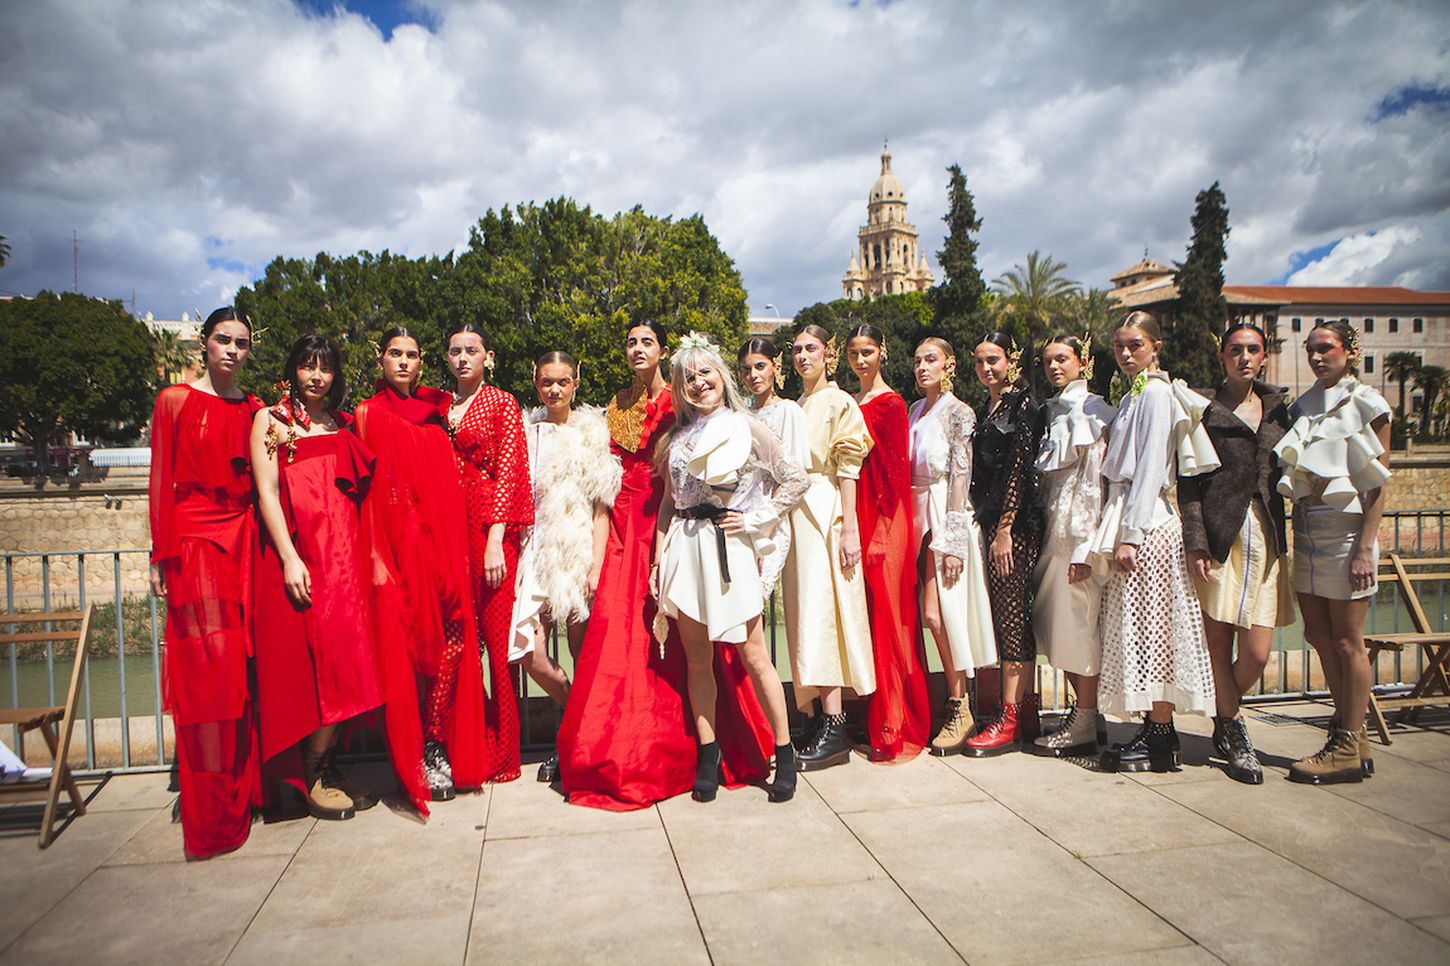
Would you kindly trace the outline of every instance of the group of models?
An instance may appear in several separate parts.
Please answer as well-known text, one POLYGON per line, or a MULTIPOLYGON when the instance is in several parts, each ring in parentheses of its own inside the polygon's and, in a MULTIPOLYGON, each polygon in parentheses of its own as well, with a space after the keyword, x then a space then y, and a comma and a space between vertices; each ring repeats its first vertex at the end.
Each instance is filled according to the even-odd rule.
POLYGON ((581 368, 566 352, 548 352, 534 363, 539 407, 527 413, 486 379, 494 360, 482 327, 460 324, 445 345, 453 392, 420 384, 424 346, 401 326, 381 339, 377 393, 344 414, 339 351, 325 336, 305 335, 288 353, 279 404, 269 407, 236 385, 250 349, 250 322, 228 307, 204 323, 205 373, 159 393, 152 428, 153 589, 167 596, 164 697, 175 722, 185 852, 199 859, 241 846, 253 813, 290 783, 318 818, 347 819, 379 798, 339 770, 335 751, 345 732, 378 711, 400 788, 421 815, 459 789, 520 777, 517 664, 564 710, 556 754, 538 772, 577 804, 624 811, 686 792, 709 802, 720 787, 765 782, 772 802, 793 797, 797 772, 843 764, 856 744, 880 762, 932 753, 1098 755, 1103 713, 1144 715, 1136 736, 1100 752, 1104 770, 1170 770, 1178 764, 1173 712, 1216 713, 1213 743, 1233 778, 1258 784, 1263 774, 1239 714, 1239 700, 1264 669, 1274 628, 1292 622, 1283 497, 1293 500, 1294 577, 1307 640, 1318 650, 1337 709, 1326 747, 1291 766, 1295 781, 1357 781, 1372 771, 1364 725, 1370 675, 1360 633, 1377 567, 1376 539, 1387 479, 1388 406, 1356 378, 1357 334, 1339 321, 1316 326, 1305 345, 1317 384, 1292 405, 1260 379, 1268 340, 1254 324, 1234 323, 1221 339, 1222 386, 1200 394, 1158 368, 1163 336, 1152 316, 1133 311, 1115 326, 1112 352, 1129 386, 1117 408, 1089 391, 1090 347, 1072 334, 1050 337, 1037 360, 1055 394, 1042 405, 1030 396, 1011 337, 990 332, 971 351, 985 400, 975 409, 952 393, 958 362, 948 341, 928 337, 913 349, 917 400, 911 407, 882 378, 888 340, 869 324, 851 330, 843 350, 861 390, 854 397, 836 386, 837 340, 816 325, 802 327, 789 348, 804 389, 798 401, 782 398, 784 353, 772 340, 749 339, 731 365, 706 338, 690 333, 671 354, 658 323, 631 324, 624 339, 633 381, 600 410, 572 406, 581 368), (1034 668, 1039 654, 1066 673, 1076 699, 1060 729, 1040 735, 1034 668), (761 612, 778 584, 801 728, 792 736, 784 690, 766 643, 761 612), (945 670, 948 699, 932 723, 921 632, 930 630, 945 670), (1000 665, 1000 703, 980 688, 974 721, 967 680, 1000 665), (558 624, 575 659, 572 683, 545 648, 558 624), (850 732, 843 696, 865 697, 864 731, 850 732))

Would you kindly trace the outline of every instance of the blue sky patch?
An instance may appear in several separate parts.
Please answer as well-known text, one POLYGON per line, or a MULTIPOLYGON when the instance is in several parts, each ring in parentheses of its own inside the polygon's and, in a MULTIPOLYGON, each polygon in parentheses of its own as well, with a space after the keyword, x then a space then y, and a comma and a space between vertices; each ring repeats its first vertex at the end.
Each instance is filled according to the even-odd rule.
POLYGON ((1286 284, 1288 278, 1308 265, 1318 261, 1329 255, 1342 239, 1337 239, 1326 244, 1313 248, 1294 252, 1290 255, 1288 269, 1267 284, 1280 285, 1286 284))
POLYGON ((1381 100, 1377 106, 1373 118, 1376 122, 1405 114, 1414 109, 1423 105, 1433 110, 1444 110, 1450 107, 1450 89, 1429 84, 1410 84, 1394 89, 1381 100))
POLYGON ((240 261, 216 257, 208 257, 206 261, 209 268, 213 270, 222 270, 234 273, 242 273, 247 271, 246 266, 240 261))
POLYGON ((390 40, 395 29, 403 24, 418 24, 431 31, 436 27, 436 17, 433 12, 414 0, 294 0, 295 4, 308 15, 320 17, 334 16, 338 10, 356 13, 370 21, 382 34, 385 40, 390 40))

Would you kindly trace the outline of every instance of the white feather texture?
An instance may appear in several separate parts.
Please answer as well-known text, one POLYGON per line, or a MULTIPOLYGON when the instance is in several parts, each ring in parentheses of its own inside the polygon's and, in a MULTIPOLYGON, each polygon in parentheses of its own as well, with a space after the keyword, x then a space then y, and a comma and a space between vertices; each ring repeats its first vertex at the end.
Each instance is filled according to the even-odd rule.
POLYGON ((568 422, 562 425, 548 424, 544 407, 537 407, 526 414, 535 520, 530 537, 534 580, 543 593, 552 620, 584 620, 589 614, 587 586, 593 551, 593 509, 596 504, 611 506, 620 489, 622 472, 620 460, 610 452, 608 427, 601 409, 583 406, 571 412, 568 422))

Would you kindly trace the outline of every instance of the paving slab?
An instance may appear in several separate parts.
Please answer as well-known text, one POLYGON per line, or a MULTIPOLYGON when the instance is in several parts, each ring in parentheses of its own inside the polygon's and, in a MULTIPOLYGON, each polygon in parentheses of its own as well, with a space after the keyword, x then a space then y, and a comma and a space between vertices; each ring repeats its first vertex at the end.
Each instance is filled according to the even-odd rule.
POLYGON ((110 855, 119 848, 147 822, 148 813, 136 811, 88 811, 87 815, 79 816, 43 850, 38 847, 38 814, 35 828, 15 828, 0 838, 0 940, 0 951, 4 949, 73 890, 110 855))
POLYGON ((1445 758, 1445 749, 1450 739, 1450 735, 1444 730, 1424 730, 1413 728, 1400 728, 1392 726, 1390 730, 1392 742, 1389 746, 1381 744, 1376 734, 1371 734, 1374 755, 1377 759, 1382 755, 1389 755, 1421 762, 1439 761, 1445 758))
POLYGON ((1359 783, 1328 786, 1335 794, 1411 824, 1423 826, 1429 823, 1450 821, 1450 774, 1414 761, 1387 755, 1376 756, 1376 774, 1370 779, 1359 783))
POLYGON ((1219 786, 1199 783, 1164 786, 1157 791, 1276 853, 1403 917, 1436 915, 1450 908, 1450 840, 1383 814, 1321 788, 1273 780, 1253 789, 1243 785, 1239 794, 1227 794, 1219 786))
MULTIPOLYGON (((748 891, 833 882, 868 880, 886 875, 877 862, 807 782, 799 785, 796 797, 787 803, 771 803, 760 789, 723 790, 713 803, 698 803, 683 795, 657 806, 687 890, 693 897, 728 891, 748 891)), ((856 765, 833 770, 851 771, 856 765)))
POLYGON ((940 759, 924 753, 909 762, 872 764, 855 757, 848 767, 836 767, 802 774, 801 778, 813 788, 833 811, 839 813, 986 800, 987 795, 940 759))
POLYGON ((1419 918, 1411 921, 1417 926, 1450 943, 1450 914, 1445 915, 1419 918))
POLYGON ((695 906, 714 966, 764 963, 959 964, 964 961, 896 885, 887 879, 868 881, 826 883, 748 892, 730 892, 695 898, 695 906))
POLYGON ((491 786, 494 792, 490 807, 489 840, 567 834, 581 834, 659 828, 659 818, 653 807, 625 812, 615 812, 569 804, 550 786, 531 780, 520 779, 514 782, 491 786))
POLYGON ((1081 958, 1066 958, 1059 961, 1074 966, 1208 966, 1222 963, 1220 959, 1197 944, 1189 944, 1170 948, 1106 955, 1092 955, 1081 958))
POLYGON ((1450 953, 1450 945, 1251 842, 1232 845, 1096 857, 1089 860, 1096 869, 1213 953, 1231 963, 1319 964, 1364 962, 1366 952, 1373 949, 1375 959, 1387 962, 1443 962, 1450 953), (1203 888, 1203 883, 1232 883, 1232 888, 1203 888))
MULTIPOLYGON (((105 865, 126 865, 165 862, 186 862, 181 823, 172 821, 171 808, 167 806, 149 813, 145 825, 105 860, 105 865)), ((259 820, 252 822, 247 842, 238 850, 206 860, 212 863, 228 863, 239 859, 265 855, 290 856, 295 853, 317 821, 306 815, 298 819, 268 824, 259 820)))
POLYGON ((89 963, 200 966, 224 961, 290 860, 285 856, 251 856, 228 862, 159 863, 98 868, 0 956, 0 962, 20 965, 89 963))
POLYGON ((994 801, 853 814, 842 816, 905 892, 966 960, 976 965, 1050 960, 1089 951, 1112 954, 1184 945, 1186 938, 1043 834, 994 801), (1034 909, 1051 914, 1030 915, 1034 909))
POLYGON ((663 828, 653 828, 488 840, 483 857, 467 954, 469 962, 708 964, 710 960, 663 828))
POLYGON ((109 778, 99 787, 85 783, 81 784, 82 791, 90 800, 87 804, 88 811, 146 810, 169 809, 177 798, 177 793, 168 790, 170 778, 166 773, 118 775, 109 778))
POLYGON ((1450 821, 1441 821, 1443 822, 1424 823, 1420 823, 1420 827, 1432 832, 1445 838, 1450 839, 1450 821))

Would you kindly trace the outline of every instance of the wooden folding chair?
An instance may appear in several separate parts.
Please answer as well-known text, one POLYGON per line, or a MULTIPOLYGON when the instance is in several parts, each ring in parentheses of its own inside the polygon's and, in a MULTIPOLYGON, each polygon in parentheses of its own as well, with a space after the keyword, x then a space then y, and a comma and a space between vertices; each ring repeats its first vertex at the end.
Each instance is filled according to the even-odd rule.
POLYGON ((1370 719, 1385 745, 1392 743, 1384 713, 1385 709, 1400 709, 1399 722, 1413 721, 1423 707, 1433 705, 1450 705, 1450 678, 1447 674, 1447 664, 1450 660, 1450 632, 1432 628, 1414 587, 1414 581, 1450 580, 1450 558, 1412 558, 1410 562, 1418 567, 1429 566, 1432 570, 1410 573, 1398 553, 1390 553, 1380 564, 1388 563, 1392 571, 1380 575, 1380 581, 1396 583, 1415 630, 1411 632, 1368 635, 1364 638, 1372 667, 1383 651, 1403 652, 1406 647, 1419 647, 1425 651, 1425 669, 1408 694, 1400 697, 1378 698, 1371 692, 1368 711, 1370 719))
MULTIPOLYGON (((56 706, 0 709, 0 724, 17 725, 22 739, 29 731, 39 731, 47 744, 53 760, 39 837, 39 847, 46 848, 54 838, 54 825, 61 788, 65 787, 76 815, 85 814, 85 804, 68 764, 68 754, 86 660, 87 638, 93 605, 87 605, 83 611, 63 611, 26 614, 0 614, 0 625, 33 625, 47 623, 76 623, 79 627, 69 630, 47 630, 0 634, 0 645, 26 643, 75 641, 75 652, 65 704, 56 706)), ((0 795, 12 796, 34 793, 40 782, 23 781, 0 784, 0 795)))

